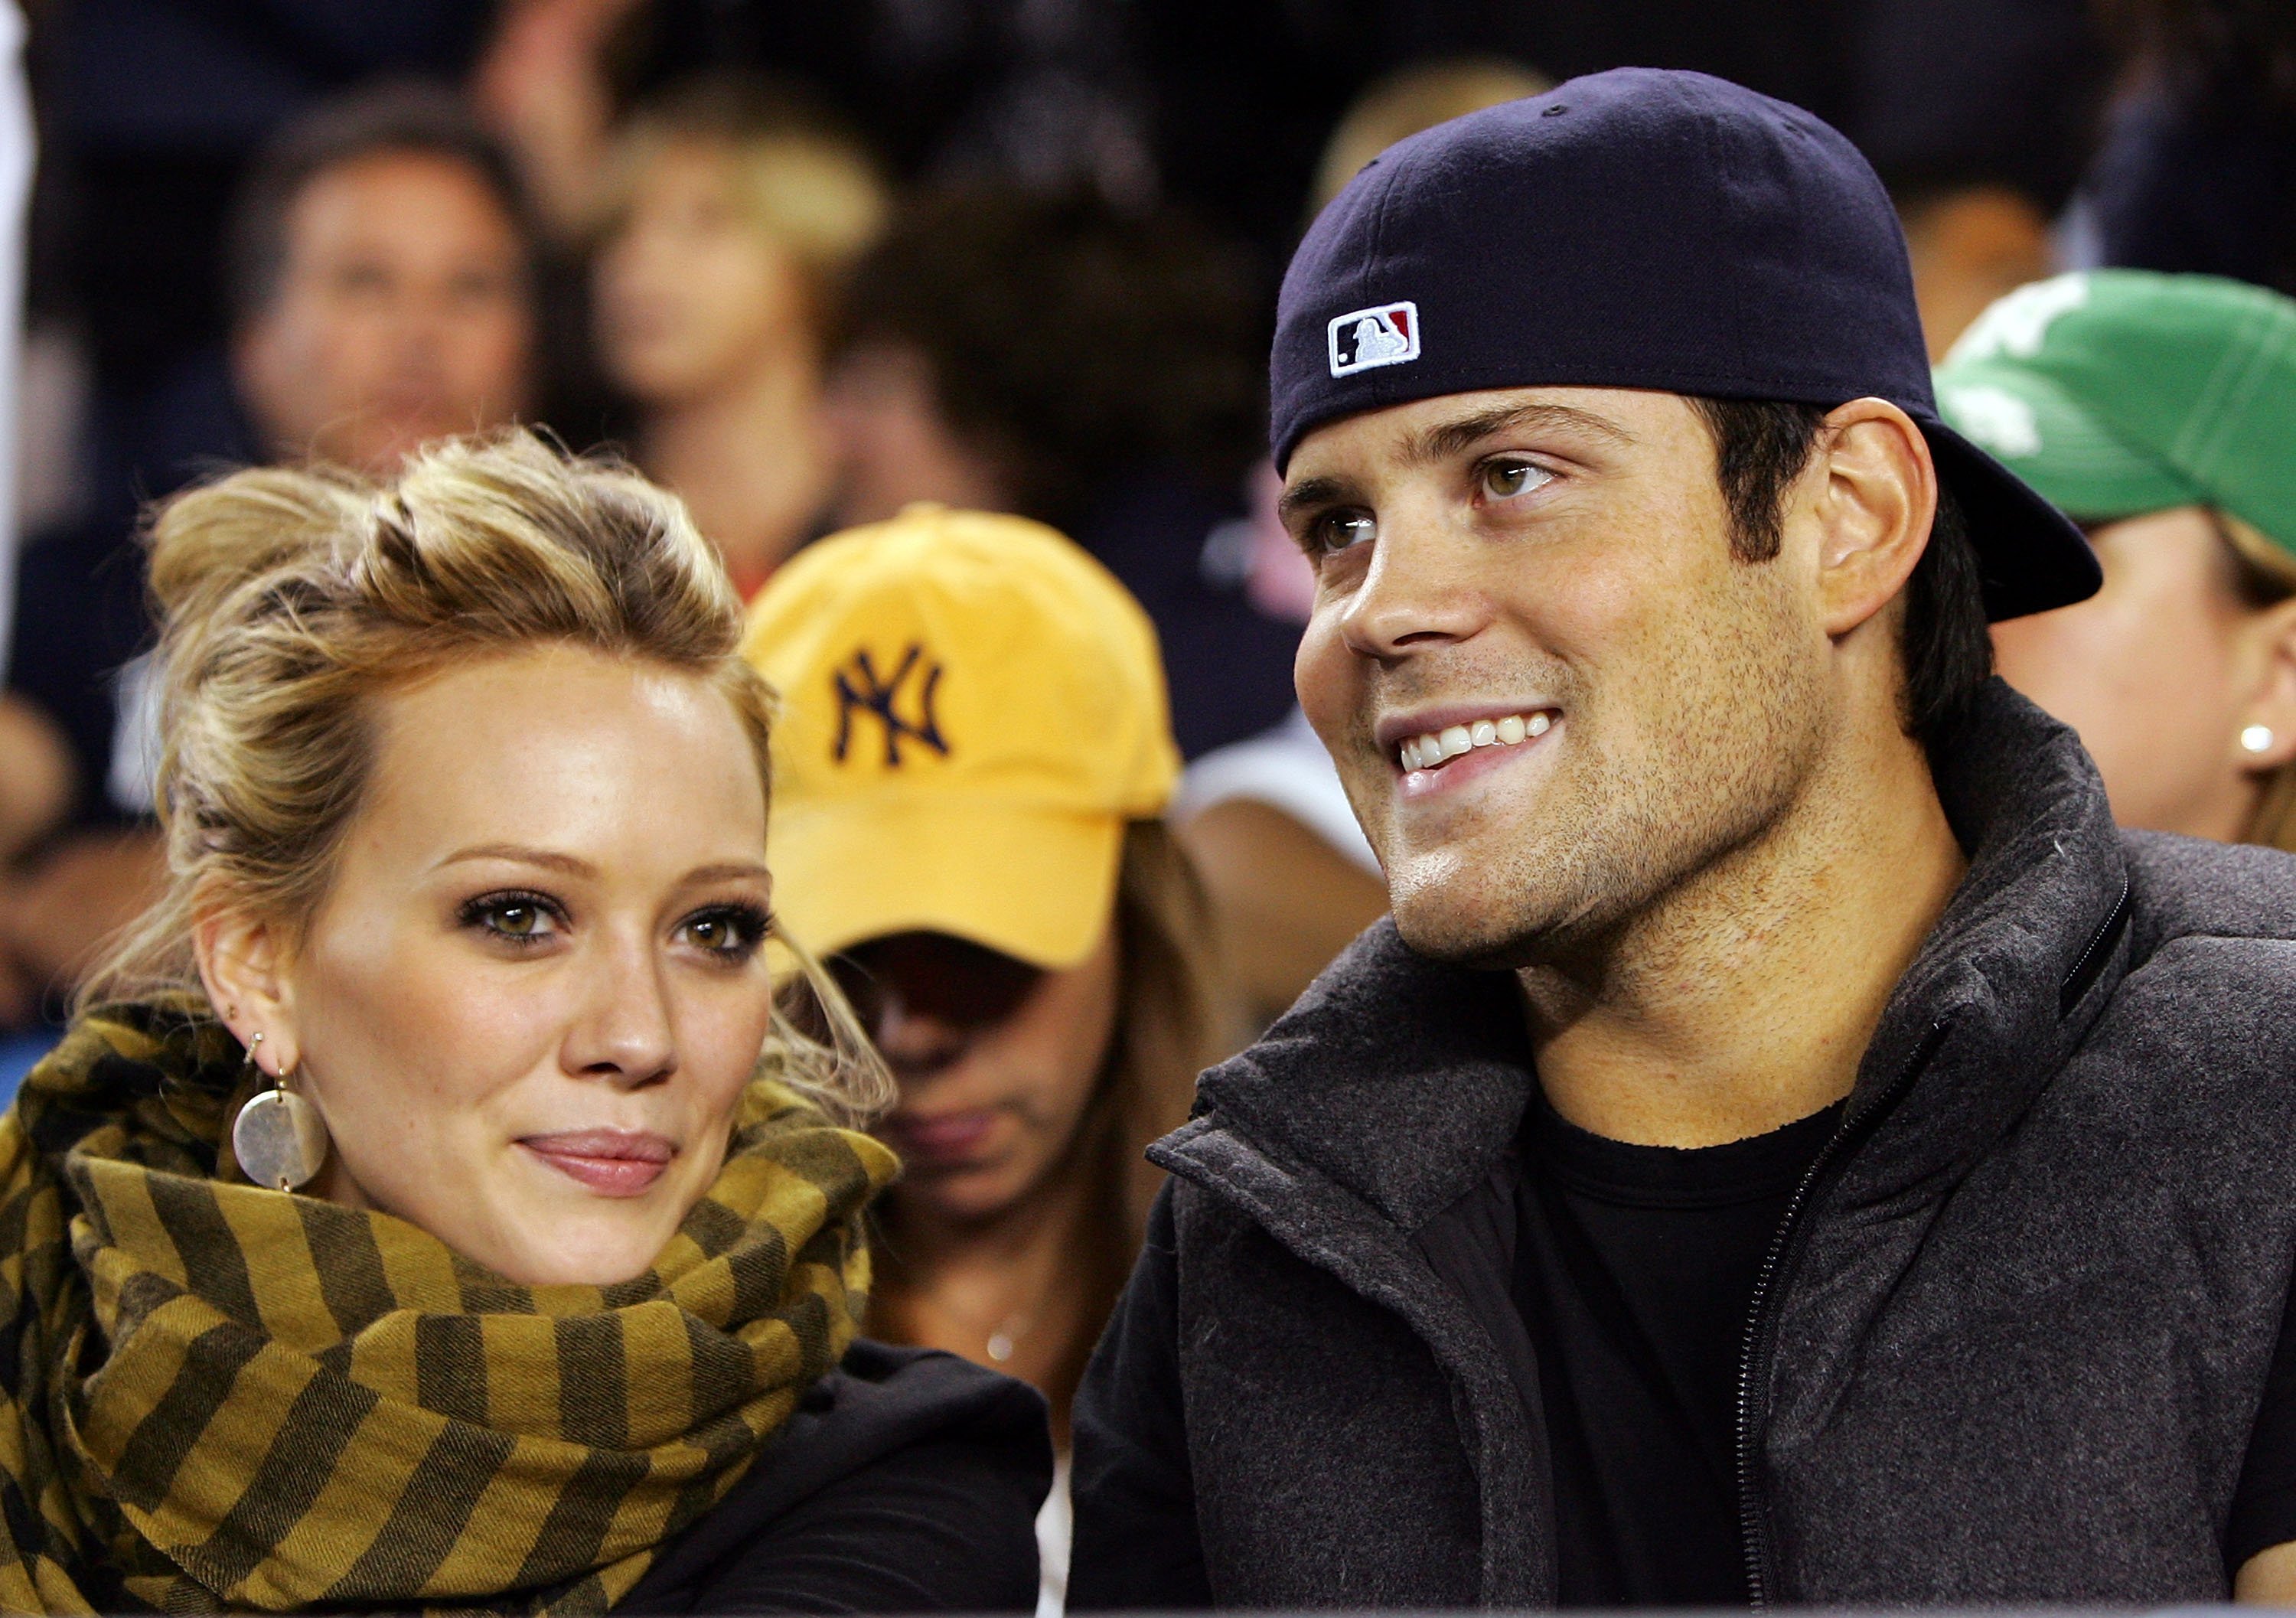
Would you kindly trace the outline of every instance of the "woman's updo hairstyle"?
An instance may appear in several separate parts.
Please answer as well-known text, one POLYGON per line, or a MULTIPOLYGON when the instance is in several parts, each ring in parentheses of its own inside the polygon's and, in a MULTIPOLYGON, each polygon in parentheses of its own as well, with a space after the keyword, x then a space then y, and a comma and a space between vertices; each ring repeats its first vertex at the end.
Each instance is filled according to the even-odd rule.
MULTIPOLYGON (((742 608, 717 557, 676 498, 616 461, 566 455, 522 428, 430 447, 381 485, 335 469, 250 468, 176 497, 151 522, 149 579, 161 618, 161 745, 153 794, 168 850, 168 888, 89 979, 82 1000, 200 986, 191 937, 201 918, 225 908, 274 917, 293 940, 324 899, 373 766, 375 699, 422 678, 489 657, 568 645, 693 675, 721 689, 742 721, 769 796, 774 694, 738 654, 742 608)), ((890 1099, 890 1082, 833 986, 811 959, 781 939, 798 965, 799 1028, 777 1009, 786 1081, 846 1121, 862 1119, 890 1099)))

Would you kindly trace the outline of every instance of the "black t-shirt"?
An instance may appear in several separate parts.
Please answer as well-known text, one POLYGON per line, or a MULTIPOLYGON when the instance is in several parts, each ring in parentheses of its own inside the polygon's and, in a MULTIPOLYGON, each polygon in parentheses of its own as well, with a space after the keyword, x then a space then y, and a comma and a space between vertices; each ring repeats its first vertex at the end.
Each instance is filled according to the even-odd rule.
MULTIPOLYGON (((1538 1356, 1541 1400, 1553 1456, 1560 1606, 1734 1606, 1747 1599, 1735 1461, 1737 1385, 1744 1336, 1760 1268, 1796 1187, 1840 1121, 1839 1105, 1761 1137, 1697 1150, 1633 1146, 1597 1137, 1564 1121, 1536 1089, 1522 1135, 1514 1297, 1538 1356)), ((2260 1549, 2296 1539, 2296 1332, 2284 1321, 2226 1531, 2227 1573, 2260 1549)))

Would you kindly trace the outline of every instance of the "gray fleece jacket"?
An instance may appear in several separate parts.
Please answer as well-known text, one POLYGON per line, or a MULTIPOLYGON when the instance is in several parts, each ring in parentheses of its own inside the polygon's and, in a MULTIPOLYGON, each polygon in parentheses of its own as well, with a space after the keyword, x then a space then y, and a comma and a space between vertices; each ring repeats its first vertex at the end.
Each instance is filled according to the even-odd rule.
MULTIPOLYGON (((2273 851, 2117 832, 2092 766, 2072 736, 1997 682, 1933 759, 1939 793, 1971 862, 1966 880, 1887 1006, 1837 1134, 1796 1196, 1753 1313, 1740 1401, 1742 1504, 1753 1601, 1795 1604, 2169 1603, 2224 1597, 2223 1531, 2284 1308, 2296 1235, 2296 860, 2273 851)), ((1520 1008, 1508 978, 1423 961, 1383 923, 1364 936, 1254 1047, 1203 1077, 1194 1120, 1151 1152, 1173 1174, 1136 1271, 1076 1406, 1074 1606, 1551 1606, 1555 1585, 1550 1478, 1531 1347, 1508 1291, 1513 1228, 1498 1172, 1534 1082, 1520 1008)))

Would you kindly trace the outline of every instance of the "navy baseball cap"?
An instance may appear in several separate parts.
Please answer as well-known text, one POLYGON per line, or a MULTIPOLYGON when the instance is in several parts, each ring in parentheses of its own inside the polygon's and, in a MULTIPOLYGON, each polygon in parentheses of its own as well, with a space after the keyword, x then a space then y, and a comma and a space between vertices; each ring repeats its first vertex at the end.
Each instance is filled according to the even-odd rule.
POLYGON ((1718 78, 1685 71, 1622 69, 1570 80, 1547 94, 1469 114, 1395 144, 1357 176, 1312 226, 1283 278, 1271 368, 1272 441, 1279 471, 1308 431, 1346 416, 1445 394, 1529 386, 1614 387, 1832 407, 1871 395, 1896 403, 1922 427, 1942 479, 1958 498, 1981 563, 1988 616, 1998 620, 2072 604, 2095 592, 2101 573, 2081 531, 2036 492, 1939 419, 1901 229, 1879 177, 1846 138, 1812 114, 1718 78))

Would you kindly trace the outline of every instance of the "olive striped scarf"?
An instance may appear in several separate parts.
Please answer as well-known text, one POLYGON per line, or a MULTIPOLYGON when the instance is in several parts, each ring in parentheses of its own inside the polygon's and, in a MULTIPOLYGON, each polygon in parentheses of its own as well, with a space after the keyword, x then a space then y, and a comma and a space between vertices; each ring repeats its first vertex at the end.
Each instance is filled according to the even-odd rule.
POLYGON ((402 1220, 249 1186, 217 1145, 251 1084, 239 1044, 187 998, 93 1012, 30 1077, 0 1133, 0 1611, 81 1613, 133 1605, 180 1613, 334 1605, 589 1614, 627 1594, 661 1544, 716 1504, 853 1335, 868 1280, 860 1215, 893 1166, 882 1146, 840 1129, 769 1079, 750 1088, 721 1175, 649 1272, 610 1287, 513 1285, 402 1220))

